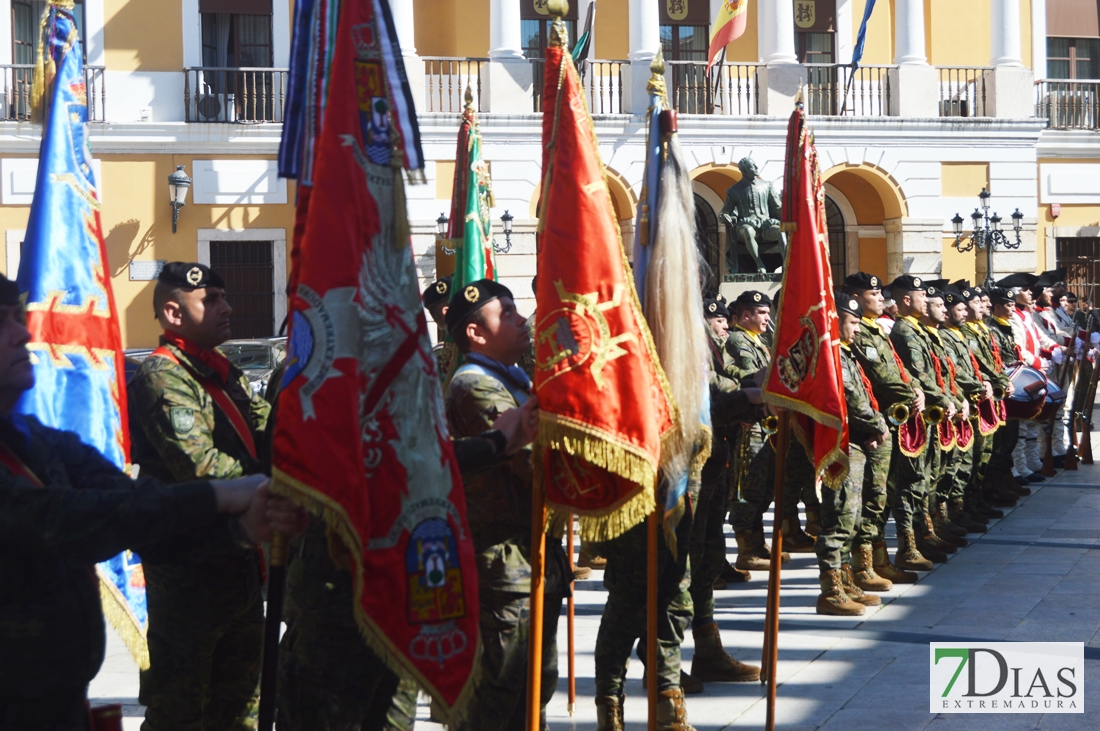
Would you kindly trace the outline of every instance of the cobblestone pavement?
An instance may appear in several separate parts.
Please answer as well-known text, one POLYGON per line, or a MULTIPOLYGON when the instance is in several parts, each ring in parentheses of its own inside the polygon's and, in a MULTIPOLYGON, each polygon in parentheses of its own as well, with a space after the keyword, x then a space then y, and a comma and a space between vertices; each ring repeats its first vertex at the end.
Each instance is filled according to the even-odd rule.
MULTIPOLYGON (((814 605, 818 591, 815 560, 811 554, 797 554, 783 570, 778 672, 777 727, 784 729, 875 730, 1100 729, 1100 464, 1057 475, 1033 487, 1033 492, 982 535, 911 586, 898 586, 883 595, 883 605, 856 619, 816 616, 814 605), (1085 714, 933 714, 928 713, 929 641, 1002 640, 1085 642, 1085 714)), ((576 585, 577 711, 571 718, 567 712, 565 657, 560 662, 563 678, 549 709, 550 727, 556 730, 595 731, 593 647, 606 594, 598 571, 592 579, 576 585)), ((717 617, 727 649, 741 660, 759 663, 766 592, 766 575, 755 572, 751 581, 717 593, 717 617)), ((689 720, 701 731, 764 727, 764 686, 754 684, 708 684, 703 694, 688 697, 689 720)), ((126 731, 137 730, 144 710, 137 703, 138 673, 120 640, 110 632, 107 661, 89 689, 91 698, 124 703, 126 731)), ((645 706, 641 664, 634 661, 628 672, 626 715, 628 729, 645 729, 645 706)), ((437 731, 442 727, 427 721, 428 706, 422 697, 418 730, 437 731)), ((693 650, 690 633, 683 654, 689 665, 693 650)), ((566 622, 562 620, 559 647, 566 650, 566 622)), ((1100 454, 1099 434, 1094 449, 1100 454)))

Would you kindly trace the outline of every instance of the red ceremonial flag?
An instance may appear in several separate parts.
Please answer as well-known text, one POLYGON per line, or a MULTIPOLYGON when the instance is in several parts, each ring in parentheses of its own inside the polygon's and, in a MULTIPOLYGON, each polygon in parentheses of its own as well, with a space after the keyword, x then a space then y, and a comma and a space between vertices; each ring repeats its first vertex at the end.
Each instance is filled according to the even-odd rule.
POLYGON ((816 472, 828 486, 836 486, 842 482, 848 471, 848 438, 847 417, 839 349, 840 341, 839 322, 834 300, 828 249, 823 187, 812 135, 807 131, 804 111, 800 103, 788 124, 783 200, 784 225, 789 237, 771 362, 763 396, 766 402, 790 409, 809 418, 796 419, 797 431, 809 450, 811 440, 816 472))
POLYGON ((564 23, 555 22, 545 60, 543 184, 539 218, 535 381, 540 410, 540 432, 536 444, 537 478, 545 487, 549 508, 579 515, 583 535, 592 540, 611 539, 642 521, 655 508, 655 486, 662 436, 672 428, 672 411, 666 383, 626 265, 626 257, 580 81, 570 55, 564 48, 564 23))
POLYGON ((312 186, 302 186, 295 232, 294 272, 287 363, 274 438, 274 485, 324 518, 335 543, 350 558, 357 621, 366 641, 397 674, 411 678, 443 704, 449 721, 456 719, 450 708, 463 705, 473 691, 472 675, 479 649, 476 567, 460 476, 445 423, 441 391, 418 288, 409 237, 402 233, 401 166, 391 158, 399 116, 383 63, 389 61, 371 0, 344 0, 334 32, 335 43, 322 128, 316 142, 312 186))

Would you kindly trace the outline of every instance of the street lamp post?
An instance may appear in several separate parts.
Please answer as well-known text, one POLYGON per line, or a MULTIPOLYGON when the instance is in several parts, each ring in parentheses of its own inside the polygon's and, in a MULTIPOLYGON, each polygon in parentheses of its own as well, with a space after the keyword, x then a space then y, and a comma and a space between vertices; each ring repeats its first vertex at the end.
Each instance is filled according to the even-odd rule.
POLYGON ((176 170, 168 176, 170 200, 173 210, 172 232, 176 234, 179 214, 180 209, 185 205, 187 193, 192 183, 191 178, 186 174, 184 166, 177 166, 176 170))
POLYGON ((997 248, 1018 249, 1021 245, 1020 234, 1024 215, 1017 208, 1011 216, 1015 240, 1011 241, 1001 229, 1002 218, 995 212, 989 216, 991 194, 984 186, 979 196, 980 207, 975 209, 971 215, 972 231, 968 237, 964 237, 963 228, 964 220, 957 212, 951 221, 957 238, 953 245, 960 253, 965 253, 977 248, 986 252, 987 264, 986 286, 992 286, 993 279, 992 255, 997 248))

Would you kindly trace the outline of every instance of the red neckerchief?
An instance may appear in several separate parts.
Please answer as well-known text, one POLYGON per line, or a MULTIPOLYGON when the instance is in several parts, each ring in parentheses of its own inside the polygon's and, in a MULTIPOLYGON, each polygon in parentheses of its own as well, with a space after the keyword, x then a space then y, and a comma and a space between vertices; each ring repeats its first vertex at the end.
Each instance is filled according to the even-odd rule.
POLYGON ((0 442, 0 462, 10 470, 14 475, 23 477, 34 483, 36 487, 43 487, 45 483, 6 445, 0 442))
POLYGON ((228 358, 215 350, 202 348, 178 333, 166 329, 162 335, 165 340, 186 354, 197 359, 219 376, 223 385, 227 384, 232 365, 228 358))

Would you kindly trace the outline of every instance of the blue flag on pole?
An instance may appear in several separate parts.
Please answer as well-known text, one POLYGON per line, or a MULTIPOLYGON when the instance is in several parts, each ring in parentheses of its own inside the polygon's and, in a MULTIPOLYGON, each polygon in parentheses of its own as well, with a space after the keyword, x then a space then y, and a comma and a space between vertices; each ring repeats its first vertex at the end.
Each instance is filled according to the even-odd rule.
POLYGON ((857 67, 862 59, 866 37, 867 27, 868 22, 875 5, 876 0, 866 0, 866 4, 862 20, 853 49, 851 66, 857 67))
MULTIPOLYGON (((25 303, 35 384, 21 399, 16 410, 36 416, 44 425, 72 431, 121 469, 128 469, 129 445, 124 368, 120 331, 100 219, 100 208, 87 132, 87 97, 80 42, 72 14, 59 4, 49 4, 42 27, 43 68, 37 69, 33 97, 43 125, 36 184, 22 249, 17 281, 25 303)), ((127 552, 98 565, 105 612, 138 661, 147 665, 144 632, 146 613, 144 581, 137 557, 127 552)))

